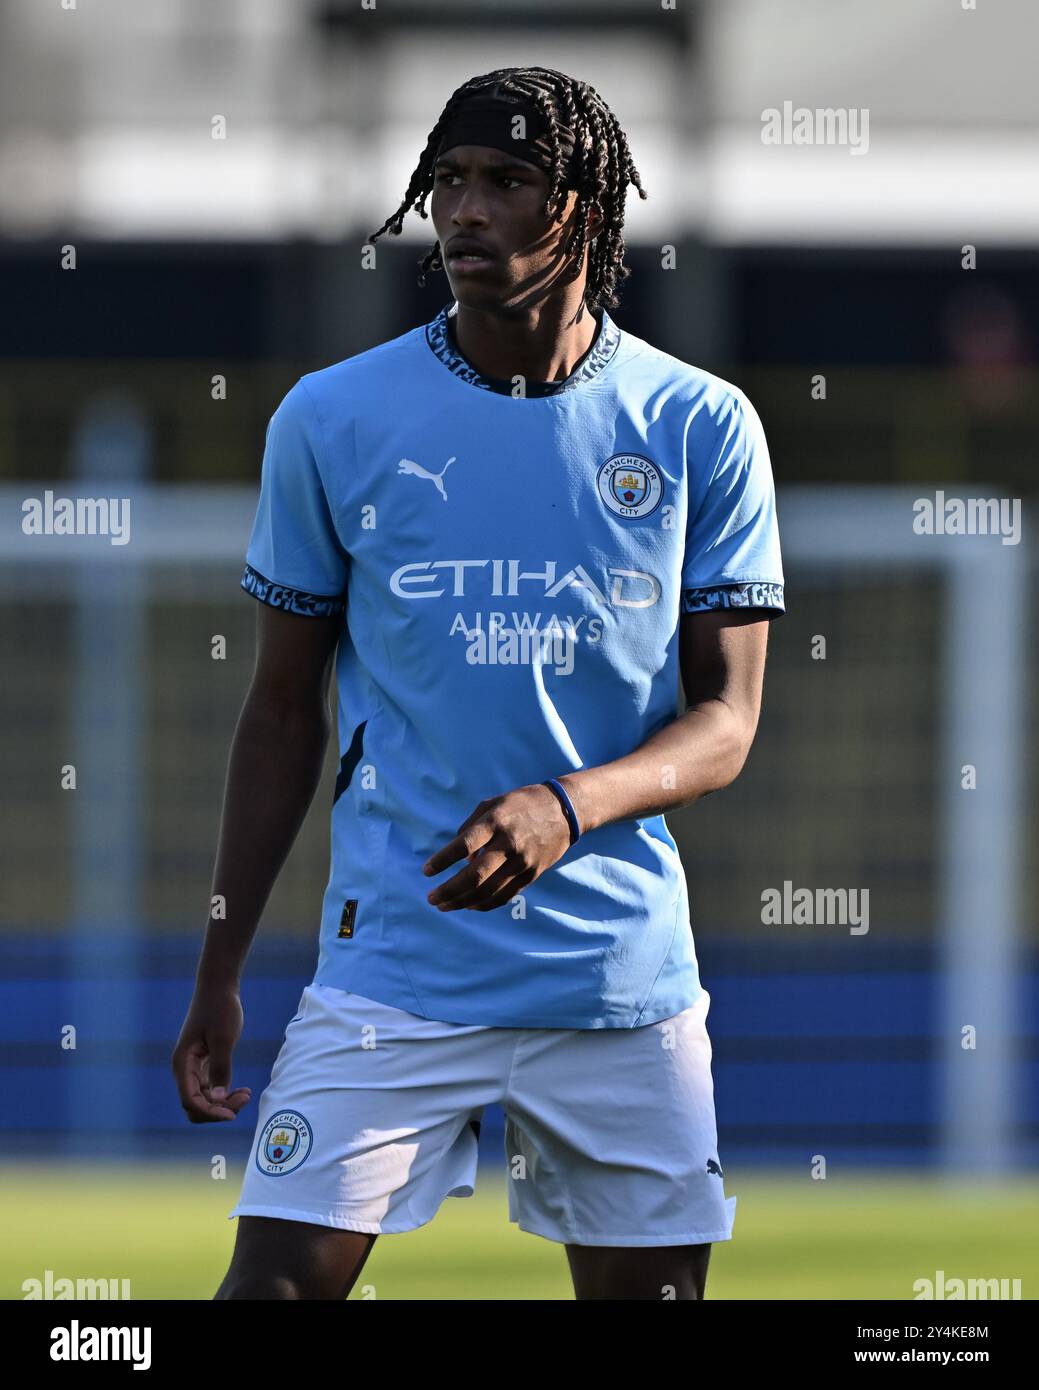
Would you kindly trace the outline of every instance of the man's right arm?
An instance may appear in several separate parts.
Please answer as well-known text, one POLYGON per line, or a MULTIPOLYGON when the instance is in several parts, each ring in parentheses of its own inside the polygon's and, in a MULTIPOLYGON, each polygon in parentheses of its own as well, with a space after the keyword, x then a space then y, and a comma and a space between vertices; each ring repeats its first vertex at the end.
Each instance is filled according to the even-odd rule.
POLYGON ((301 826, 321 778, 331 726, 327 692, 342 618, 301 616, 262 604, 258 607, 256 667, 232 740, 212 891, 222 911, 210 915, 197 972, 195 991, 172 1061, 182 1105, 192 1122, 233 1118, 250 1097, 247 1087, 230 1092, 231 1056, 244 1022, 238 993, 244 963, 271 890, 301 826))

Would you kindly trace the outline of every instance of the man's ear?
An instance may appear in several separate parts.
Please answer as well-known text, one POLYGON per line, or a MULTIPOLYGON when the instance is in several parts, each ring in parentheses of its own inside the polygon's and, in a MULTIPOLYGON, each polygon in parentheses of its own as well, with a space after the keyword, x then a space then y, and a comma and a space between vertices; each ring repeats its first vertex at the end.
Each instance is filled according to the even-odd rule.
POLYGON ((603 216, 598 209, 593 208, 589 211, 587 222, 586 241, 591 242, 600 234, 603 228, 604 222, 603 216))

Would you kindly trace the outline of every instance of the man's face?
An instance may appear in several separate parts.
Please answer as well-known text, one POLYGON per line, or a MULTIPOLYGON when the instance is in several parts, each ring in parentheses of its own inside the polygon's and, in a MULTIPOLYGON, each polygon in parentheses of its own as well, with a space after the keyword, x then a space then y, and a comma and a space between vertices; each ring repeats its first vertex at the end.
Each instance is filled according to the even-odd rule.
POLYGON ((544 209, 550 186, 548 175, 532 163, 489 146, 461 145, 448 149, 435 166, 431 213, 452 295, 463 306, 478 308, 518 305, 536 297, 559 275, 564 265, 562 249, 572 230, 577 193, 568 190, 559 221, 547 220, 544 209))

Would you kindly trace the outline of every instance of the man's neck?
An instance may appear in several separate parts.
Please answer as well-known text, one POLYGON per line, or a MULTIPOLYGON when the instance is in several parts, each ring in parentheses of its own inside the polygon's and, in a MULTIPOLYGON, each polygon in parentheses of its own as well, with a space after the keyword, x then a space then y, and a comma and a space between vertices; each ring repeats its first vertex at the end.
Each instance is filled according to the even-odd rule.
POLYGON ((591 348, 599 332, 599 324, 587 308, 582 308, 579 319, 573 322, 578 306, 555 304, 543 301, 519 311, 503 312, 468 308, 460 304, 452 321, 457 349, 481 376, 499 380, 510 380, 518 376, 529 382, 552 382, 565 380, 591 348))

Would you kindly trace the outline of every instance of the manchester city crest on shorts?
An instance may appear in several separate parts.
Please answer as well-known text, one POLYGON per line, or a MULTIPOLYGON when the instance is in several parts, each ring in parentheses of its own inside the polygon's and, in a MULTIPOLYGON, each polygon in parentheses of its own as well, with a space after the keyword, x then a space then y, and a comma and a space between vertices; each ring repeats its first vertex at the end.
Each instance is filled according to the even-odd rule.
POLYGON ((611 512, 626 519, 641 519, 653 513, 660 504, 663 494, 663 482, 659 471, 651 461, 641 456, 630 454, 611 456, 598 471, 597 486, 600 498, 611 512))
POLYGON ((262 1127, 257 1146, 256 1162, 261 1172, 275 1176, 281 1176, 296 1170, 302 1165, 310 1151, 313 1137, 310 1125, 300 1113, 289 1110, 277 1113, 262 1127))

